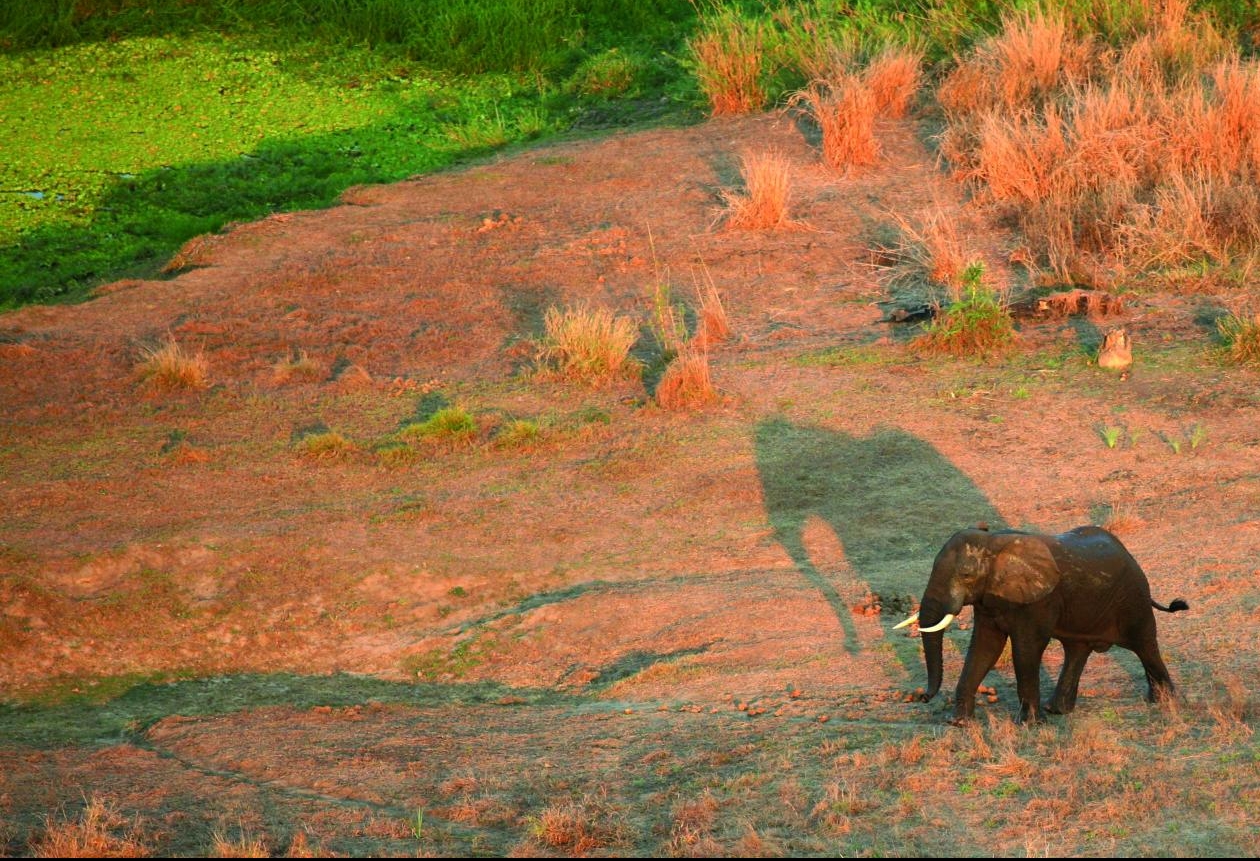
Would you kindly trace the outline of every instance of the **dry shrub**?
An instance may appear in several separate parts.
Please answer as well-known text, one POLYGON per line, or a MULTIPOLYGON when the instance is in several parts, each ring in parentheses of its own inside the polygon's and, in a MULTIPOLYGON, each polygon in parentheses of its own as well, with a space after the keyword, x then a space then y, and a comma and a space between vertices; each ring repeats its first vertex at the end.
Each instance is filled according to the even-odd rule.
POLYGON ((905 116, 919 89, 922 79, 923 52, 918 49, 901 46, 888 46, 872 59, 863 73, 863 80, 873 97, 876 112, 882 115, 897 118, 905 116))
POLYGON ((846 74, 831 83, 816 82, 794 94, 788 102, 794 106, 802 106, 818 125, 822 134, 823 159, 833 168, 842 169, 874 164, 879 154, 879 148, 874 136, 874 120, 876 112, 876 100, 869 87, 856 75, 846 74))
POLYGON ((658 403, 666 409, 679 410, 701 407, 716 401, 717 395, 712 383, 707 349, 700 348, 693 344, 687 344, 668 365, 657 386, 655 394, 658 403))
POLYGON ((788 205, 791 198, 790 164, 784 156, 775 150, 759 153, 746 152, 742 157, 742 174, 747 193, 723 192, 723 197, 727 205, 727 227, 741 229, 791 229, 798 225, 788 217, 788 205))
POLYGON ((172 337, 168 337, 160 346, 142 348, 141 360, 137 368, 142 379, 151 387, 162 390, 201 389, 209 386, 209 365, 203 353, 190 354, 172 337))
POLYGON ((1223 690, 1208 703, 1208 712, 1214 722, 1213 735, 1221 741, 1235 741, 1248 738, 1254 733, 1249 721, 1256 717, 1256 704, 1251 700, 1248 690, 1240 679, 1230 674, 1224 674, 1219 677, 1223 690))
POLYGON ((33 852, 35 857, 54 858, 147 857, 151 851, 139 840, 140 821, 126 819, 107 802, 93 795, 80 812, 77 819, 54 822, 49 818, 46 823, 44 832, 34 845, 33 852))
POLYGON ((703 21, 700 32, 689 41, 699 85, 710 102, 712 116, 742 114, 758 110, 765 104, 766 94, 760 80, 765 46, 764 26, 758 21, 747 19, 734 10, 722 9, 703 21))
POLYGON ((584 383, 598 385, 624 374, 635 365, 629 354, 638 337, 638 326, 632 319, 617 316, 605 309, 577 308, 564 310, 552 307, 546 311, 544 320, 545 332, 537 353, 540 371, 584 383))

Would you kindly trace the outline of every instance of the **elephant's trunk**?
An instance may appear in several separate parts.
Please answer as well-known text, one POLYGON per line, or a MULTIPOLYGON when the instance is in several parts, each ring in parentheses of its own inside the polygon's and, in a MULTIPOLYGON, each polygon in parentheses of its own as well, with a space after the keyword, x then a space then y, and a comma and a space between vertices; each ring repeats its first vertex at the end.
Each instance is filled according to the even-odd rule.
MULTIPOLYGON (((921 634, 922 643, 928 678, 928 684, 922 698, 924 702, 930 700, 939 692, 943 676, 943 629, 935 632, 921 634)), ((919 616, 920 629, 936 626, 944 617, 948 609, 938 600, 925 596, 921 603, 919 616)))

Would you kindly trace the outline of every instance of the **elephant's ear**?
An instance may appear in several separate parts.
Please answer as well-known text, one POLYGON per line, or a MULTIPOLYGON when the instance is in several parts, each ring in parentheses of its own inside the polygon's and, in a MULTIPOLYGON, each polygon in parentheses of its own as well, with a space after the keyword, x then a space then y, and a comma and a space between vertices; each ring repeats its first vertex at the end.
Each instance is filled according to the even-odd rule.
POLYGON ((1017 604, 1027 604, 1041 599, 1049 595, 1059 583, 1061 576, 1060 571, 1047 546, 1035 537, 1019 536, 1012 539, 995 557, 988 587, 989 592, 999 598, 1017 604))

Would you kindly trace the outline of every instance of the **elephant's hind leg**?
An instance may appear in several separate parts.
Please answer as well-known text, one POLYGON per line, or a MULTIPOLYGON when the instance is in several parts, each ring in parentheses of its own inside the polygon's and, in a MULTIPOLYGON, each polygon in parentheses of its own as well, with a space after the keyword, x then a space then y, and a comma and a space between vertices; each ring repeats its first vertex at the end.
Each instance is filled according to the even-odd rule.
POLYGON ((1056 688, 1046 710, 1053 714, 1068 714, 1074 710, 1077 698, 1080 678, 1092 650, 1088 644, 1068 641, 1063 641, 1064 662, 1056 688))
POLYGON ((1142 663, 1148 684, 1147 702, 1158 702, 1175 694, 1175 687, 1168 670, 1162 658, 1156 637, 1153 618, 1148 628, 1136 646, 1131 647, 1142 663))

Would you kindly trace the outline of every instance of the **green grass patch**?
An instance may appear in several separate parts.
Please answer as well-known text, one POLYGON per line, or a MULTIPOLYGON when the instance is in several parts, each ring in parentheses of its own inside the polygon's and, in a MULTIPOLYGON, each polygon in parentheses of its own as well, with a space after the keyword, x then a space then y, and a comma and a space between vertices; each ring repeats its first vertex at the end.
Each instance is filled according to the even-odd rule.
POLYGON ((66 0, 0 10, 0 96, 0 310, 35 302, 82 301, 96 285, 124 277, 153 277, 187 239, 272 213, 328 206, 350 185, 395 181, 576 127, 600 127, 691 111, 685 73, 672 54, 683 36, 669 19, 690 21, 690 6, 679 0, 630 3, 625 0, 419 4, 397 0, 258 0, 245 6, 233 0, 113 0, 84 7, 66 0), (512 15, 530 17, 529 27, 510 26, 512 15), (679 98, 661 104, 667 88, 679 98))
POLYGON ((478 429, 476 420, 469 412, 461 407, 453 406, 439 409, 423 421, 413 422, 406 425, 398 432, 399 436, 406 439, 442 441, 457 443, 467 443, 475 439, 478 429))

